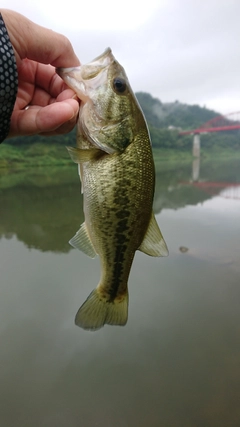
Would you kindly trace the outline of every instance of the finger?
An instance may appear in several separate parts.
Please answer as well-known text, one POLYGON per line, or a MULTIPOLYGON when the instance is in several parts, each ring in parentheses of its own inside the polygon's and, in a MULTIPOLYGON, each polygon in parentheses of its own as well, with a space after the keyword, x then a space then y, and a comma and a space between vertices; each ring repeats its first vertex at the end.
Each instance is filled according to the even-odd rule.
POLYGON ((76 119, 73 120, 73 119, 67 122, 66 122, 54 130, 49 132, 42 132, 41 135, 46 136, 53 136, 60 135, 68 133, 75 127, 76 123, 76 119))
POLYGON ((31 106, 26 110, 16 111, 13 112, 12 116, 9 136, 24 135, 30 135, 43 133, 48 134, 53 132, 65 124, 66 132, 70 130, 69 127, 72 128, 76 122, 79 108, 79 105, 77 101, 73 99, 70 99, 52 104, 45 107, 31 106))
POLYGON ((58 102, 67 100, 68 99, 74 99, 78 101, 78 103, 80 102, 79 99, 76 94, 72 89, 66 88, 68 89, 63 90, 57 97, 56 99, 58 102))
POLYGON ((72 98, 77 99, 74 91, 68 88, 61 78, 55 73, 55 68, 50 65, 40 64, 30 60, 26 59, 22 61, 19 71, 19 81, 18 94, 14 109, 15 110, 22 110, 29 104, 43 107, 56 101, 61 101, 72 98))
POLYGON ((32 106, 39 106, 43 107, 54 103, 57 101, 58 102, 64 101, 69 99, 73 99, 77 100, 78 99, 74 91, 70 89, 66 89, 59 93, 52 92, 54 93, 52 94, 51 94, 40 88, 36 88, 34 92, 33 96, 30 102, 28 103, 32 106))
MULTIPOLYGON (((41 64, 34 61, 28 59, 24 59, 21 63, 18 71, 19 85, 19 91, 18 95, 19 97, 21 89, 25 93, 32 91, 31 104, 41 105, 42 106, 46 105, 51 102, 47 100, 51 98, 55 99, 63 91, 68 88, 67 86, 56 72, 54 67, 48 64, 41 64)), ((68 98, 72 98, 74 92, 72 91, 68 98)))
POLYGON ((54 66, 38 63, 37 66, 34 78, 35 82, 35 83, 38 87, 42 88, 48 92, 51 96, 56 98, 63 90, 67 88, 67 86, 56 72, 54 66))
POLYGON ((3 9, 2 14, 9 33, 10 38, 15 51, 16 52, 17 62, 25 58, 28 58, 32 60, 46 64, 51 64, 55 67, 71 67, 80 65, 80 63, 69 40, 64 36, 51 30, 45 28, 34 23, 30 20, 17 12, 3 9))

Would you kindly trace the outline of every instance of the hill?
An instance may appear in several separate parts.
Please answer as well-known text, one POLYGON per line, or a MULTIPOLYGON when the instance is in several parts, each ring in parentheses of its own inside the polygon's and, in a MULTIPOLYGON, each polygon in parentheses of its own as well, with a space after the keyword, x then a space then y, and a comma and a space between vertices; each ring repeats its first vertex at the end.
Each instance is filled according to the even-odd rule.
POLYGON ((152 97, 149 93, 141 92, 137 92, 136 96, 143 110, 149 125, 158 128, 167 128, 170 126, 176 127, 180 127, 183 129, 188 129, 195 128, 220 114, 215 111, 204 108, 197 105, 190 105, 181 103, 177 101, 170 103, 162 103, 159 99, 152 97))
MULTIPOLYGON (((153 147, 184 149, 191 149, 192 145, 192 136, 178 136, 179 129, 193 129, 198 127, 217 116, 221 113, 196 105, 190 105, 181 103, 177 101, 170 103, 162 103, 159 99, 152 97, 149 93, 141 92, 137 92, 136 95, 148 123, 152 141, 153 147)), ((230 132, 221 132, 201 135, 201 146, 206 147, 217 148, 221 147, 240 148, 240 131, 232 131, 230 132)))

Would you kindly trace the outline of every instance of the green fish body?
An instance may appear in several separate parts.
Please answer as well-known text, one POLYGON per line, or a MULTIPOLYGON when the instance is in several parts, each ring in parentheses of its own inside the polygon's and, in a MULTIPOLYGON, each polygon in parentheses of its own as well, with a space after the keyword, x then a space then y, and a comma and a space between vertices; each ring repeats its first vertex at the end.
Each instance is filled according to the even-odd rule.
POLYGON ((109 49, 91 63, 74 69, 61 69, 57 71, 70 87, 74 89, 82 101, 78 125, 77 148, 67 147, 74 162, 78 163, 84 198, 84 209, 85 221, 70 243, 92 257, 99 255, 101 264, 101 277, 98 285, 78 311, 75 321, 77 325, 85 329, 94 330, 101 328, 104 324, 125 325, 128 317, 128 278, 136 249, 152 256, 165 256, 169 253, 152 211, 155 181, 154 165, 148 129, 141 109, 129 84, 124 70, 109 49))

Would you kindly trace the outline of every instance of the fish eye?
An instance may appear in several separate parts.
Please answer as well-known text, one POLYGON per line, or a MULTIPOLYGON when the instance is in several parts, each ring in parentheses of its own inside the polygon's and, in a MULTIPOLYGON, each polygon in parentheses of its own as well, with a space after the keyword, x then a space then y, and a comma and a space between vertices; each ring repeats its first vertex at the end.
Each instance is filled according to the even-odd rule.
POLYGON ((119 93, 123 93, 126 89, 127 85, 126 86, 126 81, 122 78, 121 78, 118 77, 113 80, 113 87, 115 91, 115 92, 119 93))

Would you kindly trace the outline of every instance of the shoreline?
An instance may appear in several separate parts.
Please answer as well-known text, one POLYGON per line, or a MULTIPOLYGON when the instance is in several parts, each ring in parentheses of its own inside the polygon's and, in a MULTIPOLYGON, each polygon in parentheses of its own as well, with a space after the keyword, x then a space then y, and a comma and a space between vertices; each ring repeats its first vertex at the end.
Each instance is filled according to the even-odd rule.
MULTIPOLYGON (((69 156, 66 147, 62 145, 54 143, 55 144, 38 143, 37 143, 19 146, 19 145, 2 144, 0 148, 0 170, 9 169, 16 170, 35 167, 68 167, 72 165, 72 161, 69 156)), ((188 162, 194 159, 190 150, 158 148, 153 147, 154 160, 157 162, 188 162)), ((223 158, 240 157, 240 151, 232 148, 216 147, 212 149, 201 149, 201 160, 209 159, 212 157, 221 159, 223 158)))

